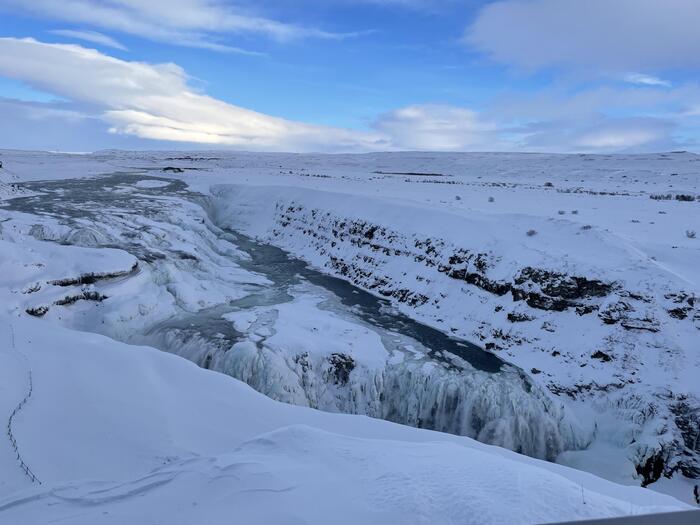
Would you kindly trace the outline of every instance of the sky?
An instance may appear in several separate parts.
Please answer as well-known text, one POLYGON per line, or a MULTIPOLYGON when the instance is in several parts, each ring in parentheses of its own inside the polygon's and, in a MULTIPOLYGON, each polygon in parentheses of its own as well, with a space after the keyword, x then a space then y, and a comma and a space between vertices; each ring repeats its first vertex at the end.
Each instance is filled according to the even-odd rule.
POLYGON ((100 149, 223 149, 306 152, 353 152, 410 150, 576 152, 595 153, 700 150, 700 0, 0 0, 0 147, 88 152, 100 149))

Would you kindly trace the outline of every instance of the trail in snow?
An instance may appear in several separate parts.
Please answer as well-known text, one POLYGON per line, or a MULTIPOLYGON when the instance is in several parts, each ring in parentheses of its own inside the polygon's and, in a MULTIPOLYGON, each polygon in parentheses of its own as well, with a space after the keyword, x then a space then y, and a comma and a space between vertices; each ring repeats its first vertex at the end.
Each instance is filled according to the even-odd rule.
POLYGON ((16 454, 16 458, 20 466, 24 473, 33 483, 42 484, 33 471, 25 461, 19 449, 16 438, 13 431, 13 425, 15 417, 21 412, 30 399, 33 393, 33 376, 29 361, 25 354, 16 347, 14 327, 10 322, 11 349, 20 355, 27 365, 28 375, 28 388, 26 393, 22 400, 16 406, 8 419, 7 428, 7 435, 11 443, 13 449, 16 454))

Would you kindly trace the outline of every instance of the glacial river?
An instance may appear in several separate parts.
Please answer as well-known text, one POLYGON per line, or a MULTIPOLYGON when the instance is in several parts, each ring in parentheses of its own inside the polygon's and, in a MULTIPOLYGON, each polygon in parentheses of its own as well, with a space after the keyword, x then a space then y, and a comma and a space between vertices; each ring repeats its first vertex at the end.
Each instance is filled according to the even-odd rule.
MULTIPOLYGON (((236 231, 226 231, 225 238, 250 257, 235 261, 244 269, 263 275, 273 283, 272 292, 254 294, 231 304, 203 311, 181 319, 167 321, 169 327, 191 328, 194 323, 201 332, 225 334, 227 341, 236 338, 236 332, 220 316, 227 311, 291 301, 294 297, 288 292, 289 288, 306 281, 333 294, 344 308, 344 316, 357 319, 363 323, 381 331, 389 331, 415 341, 439 359, 445 352, 461 357, 476 369, 488 372, 499 372, 504 363, 500 358, 470 342, 456 339, 397 312, 388 301, 367 292, 346 281, 323 273, 312 268, 303 261, 274 246, 260 243, 236 231)), ((185 183, 179 180, 165 179, 139 174, 118 173, 95 178, 27 182, 19 186, 36 194, 12 199, 3 206, 4 210, 52 216, 70 224, 76 221, 99 221, 103 218, 101 211, 108 209, 122 209, 126 212, 150 213, 154 211, 149 205, 149 196, 187 198, 207 204, 203 196, 189 192, 185 183), (143 180, 162 182, 162 186, 139 186, 137 195, 115 191, 143 180)), ((125 250, 147 262, 157 256, 140 246, 125 242, 106 246, 125 250)))

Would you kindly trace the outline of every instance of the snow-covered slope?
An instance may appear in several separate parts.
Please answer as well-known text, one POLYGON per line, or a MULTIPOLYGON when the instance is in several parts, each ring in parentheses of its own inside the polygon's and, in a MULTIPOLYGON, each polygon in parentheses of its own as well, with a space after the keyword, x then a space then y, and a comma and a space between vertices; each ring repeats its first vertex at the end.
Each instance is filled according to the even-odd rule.
MULTIPOLYGON (((677 500, 639 488, 623 487, 565 467, 538 461, 464 438, 411 428, 358 416, 336 415, 274 402, 232 378, 199 368, 183 359, 145 347, 128 346, 100 336, 52 326, 16 311, 13 292, 20 279, 3 271, 2 288, 0 372, 4 393, 0 398, 2 417, 7 418, 28 389, 29 372, 32 378, 32 394, 13 421, 12 432, 22 459, 38 478, 35 484, 24 473, 8 438, 0 446, 0 522, 38 524, 53 520, 68 523, 228 523, 233 515, 244 523, 387 523, 528 523, 684 509, 677 500)), ((32 256, 14 261, 32 264, 32 256)), ((2 241, 2 260, 9 243, 2 241)))

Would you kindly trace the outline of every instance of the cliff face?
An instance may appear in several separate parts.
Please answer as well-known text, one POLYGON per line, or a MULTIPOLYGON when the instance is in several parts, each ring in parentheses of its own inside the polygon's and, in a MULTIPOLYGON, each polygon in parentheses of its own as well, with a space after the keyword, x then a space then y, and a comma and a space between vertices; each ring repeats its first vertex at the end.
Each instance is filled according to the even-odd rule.
POLYGON ((266 188, 257 193, 249 188, 217 189, 221 215, 231 225, 292 252, 320 268, 388 300, 409 315, 449 333, 476 342, 526 370, 534 382, 587 413, 594 406, 598 438, 622 448, 635 467, 641 482, 646 484, 679 471, 689 477, 698 477, 699 402, 690 373, 696 357, 700 313, 692 286, 635 255, 604 232, 562 224, 539 225, 547 237, 566 236, 557 244, 565 246, 565 255, 550 254, 529 240, 518 218, 494 228, 477 215, 474 220, 418 209, 395 209, 384 201, 308 191, 282 192, 266 188))

